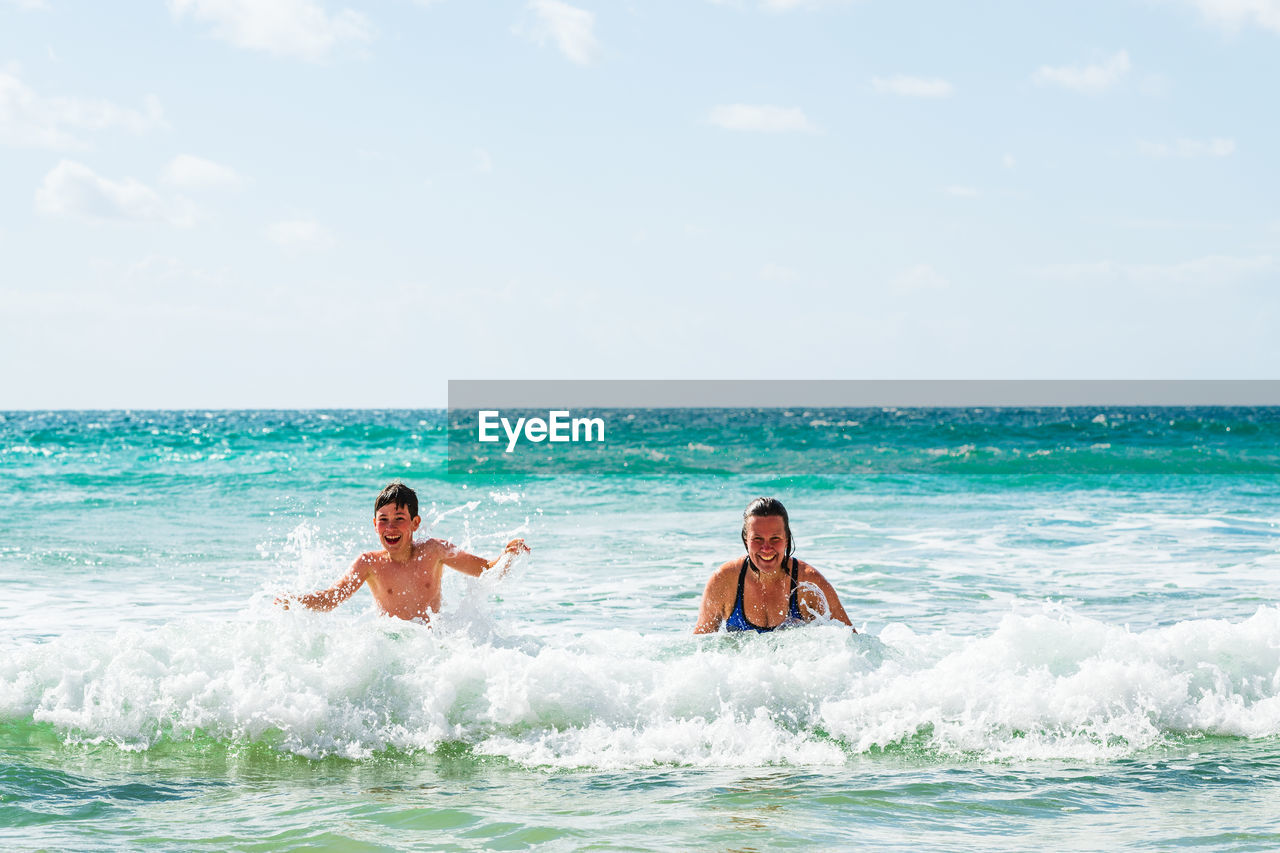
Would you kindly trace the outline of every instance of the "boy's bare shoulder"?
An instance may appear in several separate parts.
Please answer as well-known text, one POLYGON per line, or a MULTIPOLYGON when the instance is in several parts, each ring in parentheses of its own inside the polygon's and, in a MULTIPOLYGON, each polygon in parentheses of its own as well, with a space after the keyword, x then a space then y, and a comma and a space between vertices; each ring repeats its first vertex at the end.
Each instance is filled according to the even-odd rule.
POLYGON ((359 555, 353 563, 349 574, 356 575, 364 580, 377 571, 380 564, 384 564, 387 560, 385 552, 366 552, 359 555))
POLYGON ((414 559, 438 560, 453 555, 457 550, 456 546, 443 539, 435 538, 428 538, 414 542, 414 559))

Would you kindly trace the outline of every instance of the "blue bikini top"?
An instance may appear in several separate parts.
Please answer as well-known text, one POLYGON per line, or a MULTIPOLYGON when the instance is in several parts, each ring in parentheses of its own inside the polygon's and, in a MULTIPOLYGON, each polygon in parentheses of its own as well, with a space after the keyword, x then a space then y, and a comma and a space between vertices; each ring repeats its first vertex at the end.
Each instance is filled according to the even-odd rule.
POLYGON ((745 615, 744 606, 744 583, 750 558, 744 558, 740 571, 734 608, 725 625, 726 631, 754 631, 759 633, 770 632, 779 628, 804 621, 799 609, 797 593, 798 561, 792 557, 789 575, 790 579, 789 617, 777 626, 769 627, 760 627, 750 622, 745 615))

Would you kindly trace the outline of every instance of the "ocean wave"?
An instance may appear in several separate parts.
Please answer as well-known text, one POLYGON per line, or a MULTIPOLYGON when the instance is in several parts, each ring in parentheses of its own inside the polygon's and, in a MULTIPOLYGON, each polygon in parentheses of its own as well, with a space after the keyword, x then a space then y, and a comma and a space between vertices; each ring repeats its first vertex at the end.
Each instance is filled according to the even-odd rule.
POLYGON ((555 640, 495 633, 490 626, 442 618, 434 629, 379 618, 301 613, 246 614, 239 622, 177 621, 151 629, 123 628, 108 636, 72 634, 8 651, 0 661, 0 719, 52 726, 67 743, 113 744, 124 750, 148 750, 167 743, 198 740, 257 745, 308 758, 367 759, 383 753, 463 749, 533 767, 632 768, 659 765, 714 767, 845 764, 856 756, 890 752, 990 760, 1112 760, 1188 737, 1270 738, 1280 734, 1280 608, 1267 606, 1243 621, 1200 619, 1134 632, 1060 607, 1033 614, 1009 613, 986 635, 919 634, 902 624, 889 625, 878 636, 854 635, 838 625, 816 625, 766 636, 673 636, 617 630, 566 634, 555 640))
POLYGON ((475 443, 469 430, 448 430, 445 411, 14 412, 0 415, 0 469, 41 465, 97 483, 129 482, 140 467, 172 479, 200 472, 201 478, 290 473, 302 458, 325 458, 332 468, 410 464, 416 478, 438 480, 449 477, 446 453, 454 459, 455 469, 503 478, 608 473, 639 478, 678 475, 723 478, 768 468, 804 478, 834 478, 842 483, 877 476, 999 476, 1045 478, 1182 476, 1273 477, 1279 470, 1280 407, 1124 407, 1103 412, 1090 408, 970 409, 679 409, 599 410, 610 424, 609 443, 540 444, 509 454, 475 443))

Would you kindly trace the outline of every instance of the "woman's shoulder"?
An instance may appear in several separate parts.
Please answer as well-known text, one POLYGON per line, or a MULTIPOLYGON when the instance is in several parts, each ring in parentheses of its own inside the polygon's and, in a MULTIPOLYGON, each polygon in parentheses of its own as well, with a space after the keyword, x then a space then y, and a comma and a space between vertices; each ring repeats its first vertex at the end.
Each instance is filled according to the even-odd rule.
POLYGON ((820 571, 810 564, 802 560, 797 559, 797 580, 810 582, 825 581, 825 577, 820 571))
POLYGON ((736 579, 743 563, 743 558, 739 557, 723 563, 714 570, 710 578, 709 583, 718 583, 725 582, 731 578, 736 584, 736 579))

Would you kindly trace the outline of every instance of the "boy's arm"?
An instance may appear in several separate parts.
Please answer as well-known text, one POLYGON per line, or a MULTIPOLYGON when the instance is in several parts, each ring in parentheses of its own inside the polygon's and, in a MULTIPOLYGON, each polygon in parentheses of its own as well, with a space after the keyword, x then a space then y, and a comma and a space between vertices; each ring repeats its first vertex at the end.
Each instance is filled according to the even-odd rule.
POLYGON ((290 601, 294 601, 309 609, 321 611, 330 611, 353 595, 365 581, 368 575, 368 568, 364 555, 356 560, 351 569, 330 588, 312 593, 277 598, 276 603, 288 609, 290 601))
POLYGON ((445 551, 441 561, 446 565, 458 571, 473 577, 478 577, 487 570, 492 568, 507 557, 529 552, 529 548, 522 539, 512 539, 505 547, 502 553, 493 560, 486 560, 481 557, 466 552, 448 543, 444 543, 445 551))

